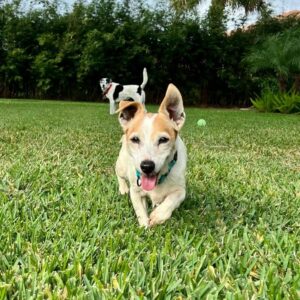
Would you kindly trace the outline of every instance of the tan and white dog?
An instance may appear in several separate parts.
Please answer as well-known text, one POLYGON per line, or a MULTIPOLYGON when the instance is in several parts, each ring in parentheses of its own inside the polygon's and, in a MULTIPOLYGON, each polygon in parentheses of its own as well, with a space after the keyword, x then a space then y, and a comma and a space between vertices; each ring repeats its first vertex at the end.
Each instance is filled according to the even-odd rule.
POLYGON ((158 113, 154 114, 145 112, 142 104, 137 102, 121 101, 119 107, 119 120, 124 132, 122 139, 122 145, 116 165, 116 172, 119 184, 119 190, 121 194, 125 194, 129 192, 132 203, 140 225, 147 227, 162 223, 171 217, 172 213, 181 203, 185 198, 186 193, 185 180, 185 172, 187 159, 185 146, 178 134, 185 121, 185 116, 182 97, 178 89, 173 84, 169 84, 166 94, 160 106, 158 113), (148 217, 146 197, 151 199, 154 209, 148 217))

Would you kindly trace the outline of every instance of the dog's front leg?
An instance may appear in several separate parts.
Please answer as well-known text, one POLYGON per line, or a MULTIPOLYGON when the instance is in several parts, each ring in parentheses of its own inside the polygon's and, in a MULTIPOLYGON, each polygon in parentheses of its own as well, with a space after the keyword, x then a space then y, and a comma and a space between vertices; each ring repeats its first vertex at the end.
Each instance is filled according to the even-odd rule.
POLYGON ((148 227, 149 225, 149 218, 147 212, 147 205, 145 197, 143 197, 131 187, 130 190, 130 196, 136 215, 138 219, 139 225, 143 227, 148 227))
POLYGON ((157 207, 154 210, 150 215, 149 226, 153 226, 157 224, 161 224, 171 217, 172 213, 176 208, 180 206, 181 202, 185 199, 185 195, 186 195, 185 189, 180 189, 168 195, 162 203, 157 207))
POLYGON ((115 101, 113 99, 109 99, 110 103, 110 113, 111 115, 115 113, 116 110, 115 105, 115 101))

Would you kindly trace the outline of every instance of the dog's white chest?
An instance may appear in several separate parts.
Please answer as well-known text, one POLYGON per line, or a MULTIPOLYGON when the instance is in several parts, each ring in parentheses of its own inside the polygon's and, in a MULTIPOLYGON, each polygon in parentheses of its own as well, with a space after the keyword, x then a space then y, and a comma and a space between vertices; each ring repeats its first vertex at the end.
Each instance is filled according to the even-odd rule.
POLYGON ((152 204, 152 208, 153 207, 157 206, 163 202, 167 195, 166 191, 164 191, 164 189, 159 186, 158 185, 155 189, 155 190, 149 192, 145 192, 141 190, 143 196, 147 196, 150 200, 152 204))

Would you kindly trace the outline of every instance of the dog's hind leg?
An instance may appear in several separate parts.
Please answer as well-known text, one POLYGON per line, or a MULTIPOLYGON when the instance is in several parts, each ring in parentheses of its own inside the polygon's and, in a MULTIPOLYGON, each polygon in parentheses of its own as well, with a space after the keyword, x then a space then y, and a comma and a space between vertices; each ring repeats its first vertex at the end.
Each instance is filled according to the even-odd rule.
POLYGON ((115 101, 110 99, 109 98, 110 104, 110 113, 111 115, 114 114, 116 110, 115 105, 115 101))
POLYGON ((145 104, 145 93, 146 92, 142 91, 141 98, 141 103, 143 104, 145 112, 147 112, 147 110, 145 104))
POLYGON ((145 93, 143 90, 141 96, 141 101, 144 106, 145 104, 145 93))

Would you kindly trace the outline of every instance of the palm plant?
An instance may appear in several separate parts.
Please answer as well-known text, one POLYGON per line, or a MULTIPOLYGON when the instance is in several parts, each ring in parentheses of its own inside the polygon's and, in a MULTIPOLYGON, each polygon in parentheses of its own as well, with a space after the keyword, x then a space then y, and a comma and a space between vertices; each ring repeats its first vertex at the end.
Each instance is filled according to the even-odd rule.
MULTIPOLYGON (((265 0, 213 0, 211 5, 221 5, 224 7, 227 5, 232 7, 235 8, 242 7, 244 8, 246 13, 257 10, 258 11, 263 11, 266 7, 267 5, 265 0)), ((174 8, 178 11, 180 11, 189 10, 193 8, 198 4, 202 2, 202 0, 170 0, 171 3, 174 8)))
POLYGON ((280 92, 285 92, 288 88, 287 84, 289 80, 294 79, 294 86, 297 91, 300 71, 300 47, 299 30, 289 30, 281 34, 278 34, 267 37, 265 41, 259 46, 254 47, 249 54, 244 60, 249 66, 252 73, 256 73, 262 71, 271 71, 276 77, 280 92))

